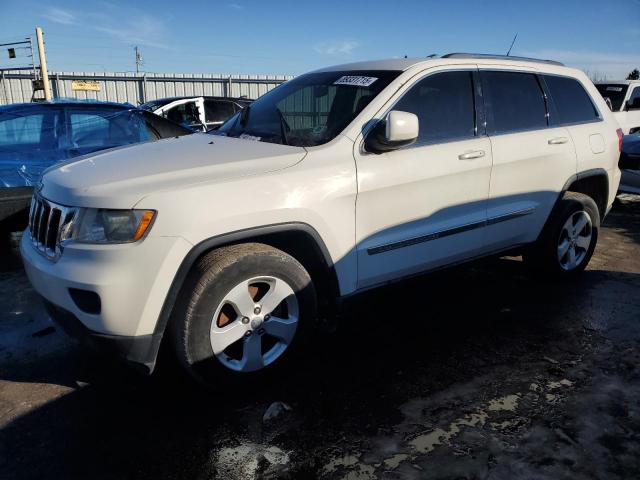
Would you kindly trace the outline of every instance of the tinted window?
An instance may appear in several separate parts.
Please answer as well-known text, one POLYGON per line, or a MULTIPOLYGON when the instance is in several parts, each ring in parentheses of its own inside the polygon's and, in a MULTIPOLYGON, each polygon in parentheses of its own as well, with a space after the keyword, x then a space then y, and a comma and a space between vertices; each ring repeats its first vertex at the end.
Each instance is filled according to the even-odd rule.
POLYGON ((418 143, 432 143, 451 139, 471 137, 475 135, 475 112, 473 86, 473 78, 471 72, 446 72, 432 75, 425 78, 412 87, 392 109, 413 113, 418 116, 420 130, 418 143))
POLYGON ((629 103, 635 103, 633 102, 638 100, 636 99, 640 99, 640 87, 636 87, 632 92, 629 99, 629 103))
POLYGON ((487 114, 487 129, 490 134, 545 128, 547 126, 546 107, 542 91, 535 75, 526 73, 483 71, 482 75, 483 81, 483 92, 487 114))
POLYGON ((206 123, 222 123, 232 116, 236 110, 231 102, 210 100, 205 100, 204 104, 206 123))
POLYGON ((551 118, 552 123, 557 124, 567 124, 584 122, 588 122, 598 118, 598 114, 589 96, 580 83, 576 80, 571 78, 555 76, 544 76, 545 80, 554 103, 555 109, 551 118))

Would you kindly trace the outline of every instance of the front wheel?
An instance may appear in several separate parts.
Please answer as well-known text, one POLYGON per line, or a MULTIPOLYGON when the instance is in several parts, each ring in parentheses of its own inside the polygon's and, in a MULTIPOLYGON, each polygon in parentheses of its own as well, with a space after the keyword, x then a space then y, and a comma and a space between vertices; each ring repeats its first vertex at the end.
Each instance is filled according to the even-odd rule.
POLYGON ((598 208, 592 198, 586 195, 574 192, 566 192, 552 213, 539 239, 523 257, 526 263, 534 269, 559 277, 564 277, 573 275, 584 270, 592 257, 597 241, 600 223, 600 218, 598 208))
POLYGON ((171 324, 171 332, 178 359, 188 372, 205 384, 215 387, 222 383, 252 381, 274 371, 283 369, 297 357, 315 321, 316 311, 316 295, 310 276, 301 264, 284 252, 263 244, 244 244, 225 247, 207 254, 196 263, 185 284, 171 324))

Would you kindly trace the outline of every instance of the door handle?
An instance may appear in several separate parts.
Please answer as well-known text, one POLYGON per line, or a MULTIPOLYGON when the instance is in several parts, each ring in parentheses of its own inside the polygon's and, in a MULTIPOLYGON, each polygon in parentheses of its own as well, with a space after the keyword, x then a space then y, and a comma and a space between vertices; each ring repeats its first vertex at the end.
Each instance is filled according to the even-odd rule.
POLYGON ((459 160, 470 160, 480 158, 485 156, 485 152, 482 150, 478 150, 474 151, 469 151, 462 154, 458 155, 459 160))
POLYGON ((558 145, 567 143, 570 140, 566 137, 554 137, 556 138, 549 139, 548 142, 549 145, 558 145))

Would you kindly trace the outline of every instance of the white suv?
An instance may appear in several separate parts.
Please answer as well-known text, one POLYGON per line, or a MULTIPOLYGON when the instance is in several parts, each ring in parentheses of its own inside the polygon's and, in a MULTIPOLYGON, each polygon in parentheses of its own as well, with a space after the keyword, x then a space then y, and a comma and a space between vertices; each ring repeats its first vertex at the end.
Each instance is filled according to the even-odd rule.
POLYGON ((625 80, 606 83, 598 83, 596 87, 614 113, 614 116, 619 123, 624 134, 631 134, 640 132, 640 80, 625 80))
POLYGON ((621 174, 617 166, 621 133, 603 98, 583 73, 549 61, 464 54, 452 54, 425 60, 399 59, 351 64, 328 68, 297 77, 271 91, 231 118, 215 135, 200 134, 107 151, 64 164, 46 172, 32 202, 30 224, 20 244, 26 270, 35 289, 45 298, 52 317, 69 331, 81 333, 151 372, 161 343, 174 350, 186 369, 198 378, 213 385, 221 379, 250 378, 291 362, 309 337, 319 315, 345 297, 408 276, 494 254, 521 252, 534 267, 565 278, 585 268, 594 250, 600 224, 614 199, 621 174))

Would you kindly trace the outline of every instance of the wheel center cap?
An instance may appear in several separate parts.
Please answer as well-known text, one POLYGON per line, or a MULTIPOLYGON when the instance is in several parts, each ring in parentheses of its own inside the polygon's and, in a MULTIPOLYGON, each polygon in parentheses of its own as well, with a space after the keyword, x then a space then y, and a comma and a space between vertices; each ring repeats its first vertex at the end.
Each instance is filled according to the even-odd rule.
POLYGON ((263 321, 262 318, 259 318, 257 317, 251 320, 251 326, 254 330, 258 328, 262 325, 263 321))

